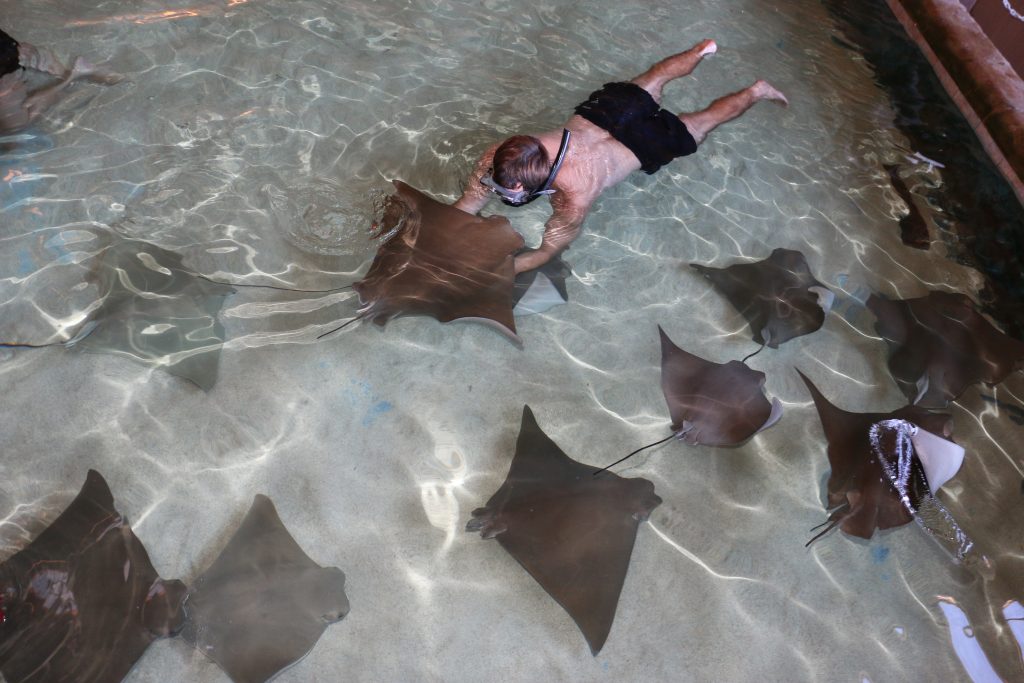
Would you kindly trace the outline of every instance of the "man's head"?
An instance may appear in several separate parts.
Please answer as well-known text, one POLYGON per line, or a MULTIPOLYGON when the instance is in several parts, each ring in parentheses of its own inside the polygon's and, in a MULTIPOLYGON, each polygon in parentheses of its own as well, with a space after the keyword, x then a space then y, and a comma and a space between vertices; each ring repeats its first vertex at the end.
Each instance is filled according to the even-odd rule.
POLYGON ((493 178, 496 183, 511 190, 524 190, 529 193, 535 192, 543 186, 551 169, 551 164, 547 152, 537 138, 524 135, 518 135, 505 140, 496 150, 493 160, 493 178))

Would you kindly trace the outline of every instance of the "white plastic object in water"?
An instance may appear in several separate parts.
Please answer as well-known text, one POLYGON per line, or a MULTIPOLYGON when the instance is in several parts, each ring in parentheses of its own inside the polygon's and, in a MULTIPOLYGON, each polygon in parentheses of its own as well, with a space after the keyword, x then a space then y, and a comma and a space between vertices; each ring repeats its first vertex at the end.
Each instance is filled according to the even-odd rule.
POLYGON ((835 299, 835 294, 830 290, 824 287, 813 286, 808 288, 808 291, 813 293, 816 295, 818 304, 822 309, 826 316, 830 311, 835 299))
POLYGON ((910 437, 915 452, 922 465, 930 490, 934 494, 957 473, 962 465, 965 453, 964 448, 944 438, 927 431, 916 425, 916 429, 910 437))
POLYGON ((1002 680, 996 672, 976 639, 973 629, 964 612, 951 597, 939 596, 939 606, 945 617, 949 631, 950 638, 955 652, 971 680, 975 683, 1002 683, 1002 680))
POLYGON ((1022 656, 1024 656, 1024 606, 1019 602, 1015 600, 1010 600, 1003 607, 1003 615, 1010 629, 1018 643, 1022 656))

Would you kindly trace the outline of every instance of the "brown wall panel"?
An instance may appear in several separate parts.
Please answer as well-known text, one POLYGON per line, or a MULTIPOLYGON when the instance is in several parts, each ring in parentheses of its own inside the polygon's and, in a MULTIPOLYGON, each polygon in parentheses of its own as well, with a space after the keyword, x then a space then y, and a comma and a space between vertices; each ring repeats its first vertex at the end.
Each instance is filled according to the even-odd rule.
MULTIPOLYGON (((1013 17, 1004 5, 1003 0, 976 0, 971 11, 971 15, 989 37, 995 46, 1013 66, 1017 73, 1024 76, 1024 22, 1013 17)), ((1024 16, 1024 0, 1006 0, 1017 13, 1024 16)))

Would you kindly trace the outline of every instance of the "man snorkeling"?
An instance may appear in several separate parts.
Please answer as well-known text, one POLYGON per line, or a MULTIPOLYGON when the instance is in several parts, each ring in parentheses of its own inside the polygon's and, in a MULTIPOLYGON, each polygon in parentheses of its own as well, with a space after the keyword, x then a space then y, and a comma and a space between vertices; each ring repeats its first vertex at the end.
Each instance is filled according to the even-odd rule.
POLYGON ((784 95, 762 79, 740 91, 719 98, 702 111, 677 115, 659 107, 663 85, 692 72, 704 56, 717 52, 716 42, 706 39, 689 50, 664 59, 630 82, 609 83, 590 95, 588 100, 578 105, 562 131, 551 131, 534 136, 516 135, 487 149, 476 165, 464 192, 453 206, 474 214, 483 208, 493 193, 508 205, 521 206, 542 195, 549 195, 553 212, 546 224, 541 246, 515 256, 516 274, 539 267, 563 250, 580 234, 582 223, 593 201, 605 190, 638 169, 651 174, 675 158, 691 154, 714 128, 741 115, 759 101, 770 100, 789 105, 784 95))
POLYGON ((18 131, 30 125, 61 97, 61 91, 77 78, 86 78, 104 84, 112 84, 123 80, 121 76, 95 67, 80 57, 75 59, 72 67, 68 69, 48 50, 25 43, 19 43, 0 28, 0 134, 18 131), (29 93, 24 72, 26 68, 57 76, 58 82, 29 93))

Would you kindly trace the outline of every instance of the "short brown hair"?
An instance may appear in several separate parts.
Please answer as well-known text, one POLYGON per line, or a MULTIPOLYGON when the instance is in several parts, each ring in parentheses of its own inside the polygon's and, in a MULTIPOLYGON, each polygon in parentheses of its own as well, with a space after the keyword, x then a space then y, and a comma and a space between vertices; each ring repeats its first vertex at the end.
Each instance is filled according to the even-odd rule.
POLYGON ((493 180, 507 189, 520 182, 526 190, 532 192, 537 190, 544 184, 550 170, 550 161, 546 150, 536 137, 524 135, 517 135, 506 140, 496 149, 493 160, 493 180))

